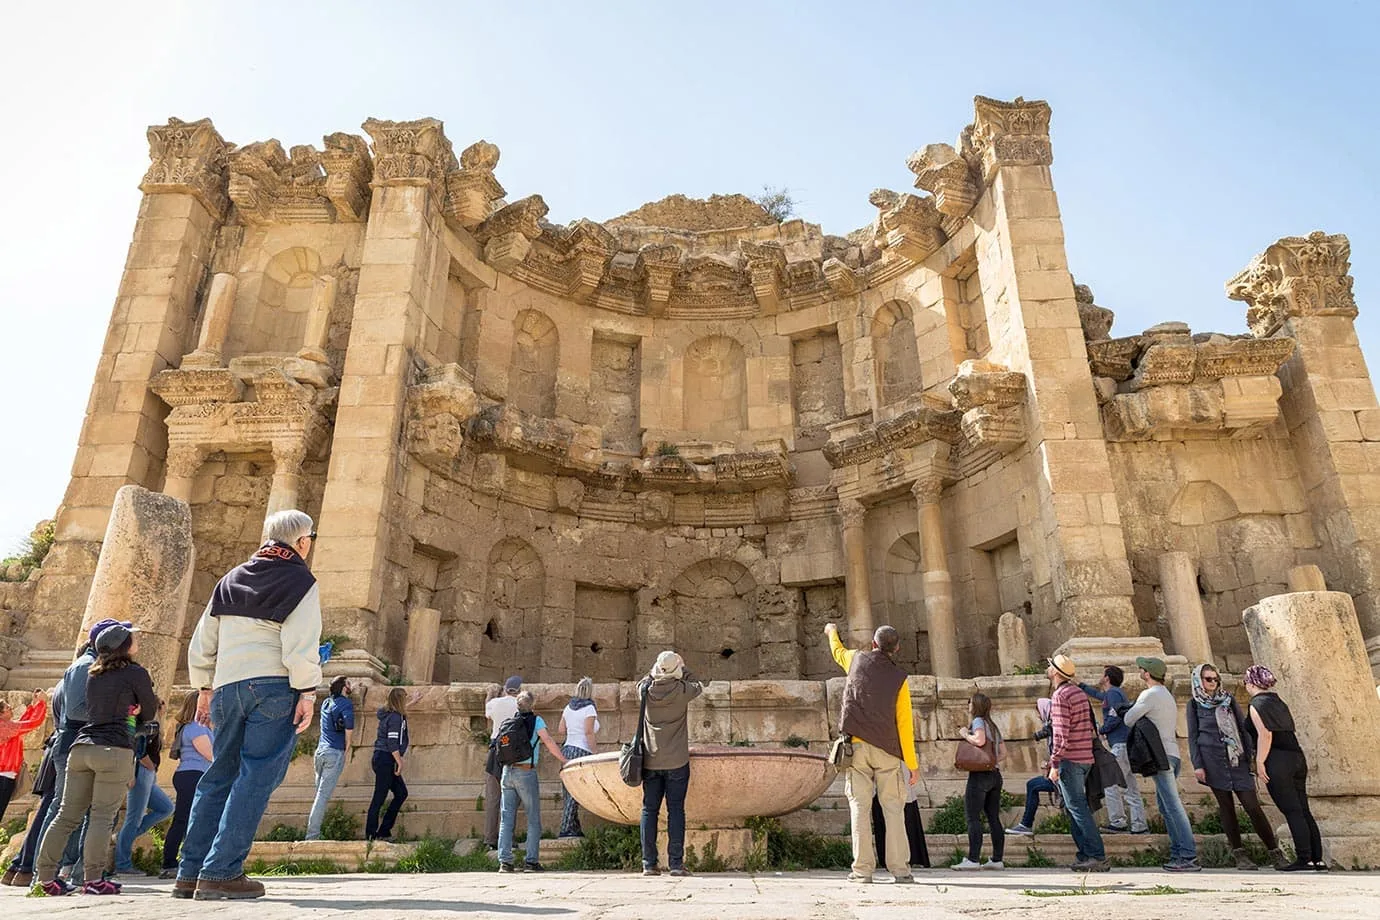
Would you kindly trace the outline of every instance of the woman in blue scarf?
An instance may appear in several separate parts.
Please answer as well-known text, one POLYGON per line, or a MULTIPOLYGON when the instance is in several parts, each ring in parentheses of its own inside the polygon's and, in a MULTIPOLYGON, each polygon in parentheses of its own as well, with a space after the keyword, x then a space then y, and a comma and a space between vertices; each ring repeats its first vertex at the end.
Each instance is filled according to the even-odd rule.
POLYGON ((1255 754, 1242 711, 1232 695, 1223 690, 1220 674, 1212 664, 1201 664, 1192 671, 1192 698, 1187 705, 1187 724, 1190 755, 1198 782, 1210 788, 1217 802, 1223 830, 1228 839, 1238 869, 1253 870, 1257 867, 1244 848, 1233 796, 1239 799, 1259 837, 1271 854, 1277 866, 1287 862, 1279 849, 1273 829, 1263 811, 1256 791, 1252 763, 1255 754))
MULTIPOLYGON (((591 755, 597 749, 595 740, 600 725, 592 696, 594 683, 590 677, 583 677, 577 684, 570 702, 562 713, 559 726, 564 735, 562 753, 569 762, 578 758, 591 755)), ((564 796, 564 808, 559 837, 583 837, 579 814, 579 805, 566 789, 564 796)))

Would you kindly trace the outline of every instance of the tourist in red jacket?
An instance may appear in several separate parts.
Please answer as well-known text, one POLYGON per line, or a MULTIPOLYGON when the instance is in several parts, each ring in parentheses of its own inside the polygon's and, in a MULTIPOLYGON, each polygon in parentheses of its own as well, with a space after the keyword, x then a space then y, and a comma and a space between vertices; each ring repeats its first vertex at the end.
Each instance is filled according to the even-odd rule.
POLYGON ((13 719, 13 711, 8 703, 0 701, 0 818, 1 820, 14 792, 24 762, 23 735, 44 724, 47 714, 47 703, 43 690, 35 690, 31 700, 18 721, 13 719))

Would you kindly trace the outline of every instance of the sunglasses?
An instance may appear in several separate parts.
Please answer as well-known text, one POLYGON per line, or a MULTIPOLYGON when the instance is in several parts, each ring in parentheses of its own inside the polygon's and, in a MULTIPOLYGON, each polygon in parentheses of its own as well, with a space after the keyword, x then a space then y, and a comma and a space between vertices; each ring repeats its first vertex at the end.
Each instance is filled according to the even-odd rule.
POLYGON ((315 541, 317 537, 317 532, 311 532, 303 537, 315 541))
POLYGON ((1219 683, 1219 678, 1211 676, 1203 676, 1201 679, 1203 683, 1219 683))

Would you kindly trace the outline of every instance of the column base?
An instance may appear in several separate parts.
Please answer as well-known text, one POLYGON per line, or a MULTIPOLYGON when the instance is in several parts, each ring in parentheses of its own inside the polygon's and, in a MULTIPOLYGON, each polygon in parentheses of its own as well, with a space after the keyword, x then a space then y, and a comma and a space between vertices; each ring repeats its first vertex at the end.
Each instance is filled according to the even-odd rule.
MULTIPOLYGON (((752 831, 744 827, 710 828, 687 828, 685 835, 685 859, 689 867, 704 871, 742 870, 761 865, 765 860, 766 839, 757 840, 752 831), (715 865, 721 859, 723 866, 715 865)), ((658 864, 664 873, 669 867, 666 815, 663 809, 658 828, 658 864)))
MULTIPOLYGON (((1310 806, 1320 830, 1325 861, 1334 868, 1353 869, 1380 869, 1380 794, 1370 796, 1310 796, 1310 806)), ((1282 842, 1292 842, 1287 825, 1277 828, 1276 834, 1282 842)))
POLYGON ((365 651, 358 649, 345 649, 334 652, 331 658, 323 667, 323 679, 327 684, 336 677, 343 676, 352 679, 366 679, 376 683, 387 684, 389 675, 383 661, 365 651))
POLYGON ((1093 679, 1082 677, 1085 673, 1094 677, 1101 677, 1101 668, 1107 665, 1116 665, 1132 676, 1136 673, 1135 658, 1140 657, 1153 657, 1165 660, 1169 676, 1187 678, 1191 667, 1186 658, 1180 655, 1167 655, 1160 639, 1154 637, 1135 636, 1131 637, 1082 637, 1070 639, 1056 649, 1056 654, 1064 654, 1072 658, 1080 673, 1080 679, 1093 679))

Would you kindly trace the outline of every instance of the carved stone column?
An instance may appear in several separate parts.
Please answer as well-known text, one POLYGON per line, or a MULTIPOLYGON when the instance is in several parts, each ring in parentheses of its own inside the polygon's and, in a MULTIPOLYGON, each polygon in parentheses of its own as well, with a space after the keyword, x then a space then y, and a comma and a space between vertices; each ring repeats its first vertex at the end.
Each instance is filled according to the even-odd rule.
POLYGON ((181 366, 185 368, 202 367, 221 367, 223 363, 222 351, 229 332, 237 289, 237 277, 227 271, 214 274, 208 295, 204 317, 195 351, 185 356, 181 366))
POLYGON ((440 611, 433 608, 413 608, 408 615, 408 628, 406 644, 402 666, 404 678, 419 686, 432 683, 440 630, 440 611))
POLYGON ((298 508, 301 466, 305 456, 305 445, 299 443, 273 444, 274 471, 271 484, 267 510, 269 515, 278 511, 298 508))
POLYGON ((311 303, 302 346, 298 354, 300 358, 321 363, 327 363, 327 356, 324 350, 328 339, 331 309, 335 302, 338 289, 338 279, 332 275, 321 275, 315 279, 311 303))
POLYGON ((1171 551, 1159 555, 1158 562, 1160 588, 1174 646, 1174 653, 1186 657, 1191 665, 1212 662, 1212 653, 1206 619, 1198 587, 1196 566, 1191 554, 1180 551, 1171 551))
POLYGON ((206 453, 205 449, 197 445, 189 444, 174 444, 169 447, 165 463, 165 479, 163 493, 169 496, 190 504, 195 477, 205 459, 206 453))
POLYGON ((839 501, 846 574, 846 598, 848 617, 848 633, 853 647, 869 647, 875 627, 873 617, 870 592, 870 579, 866 547, 866 508, 857 499, 843 498, 839 501))
POLYGON ((960 672, 951 575, 949 571, 943 531, 943 522, 940 500, 942 482, 937 476, 922 479, 914 483, 911 490, 917 501, 923 584, 932 673, 940 677, 960 677, 960 672))

